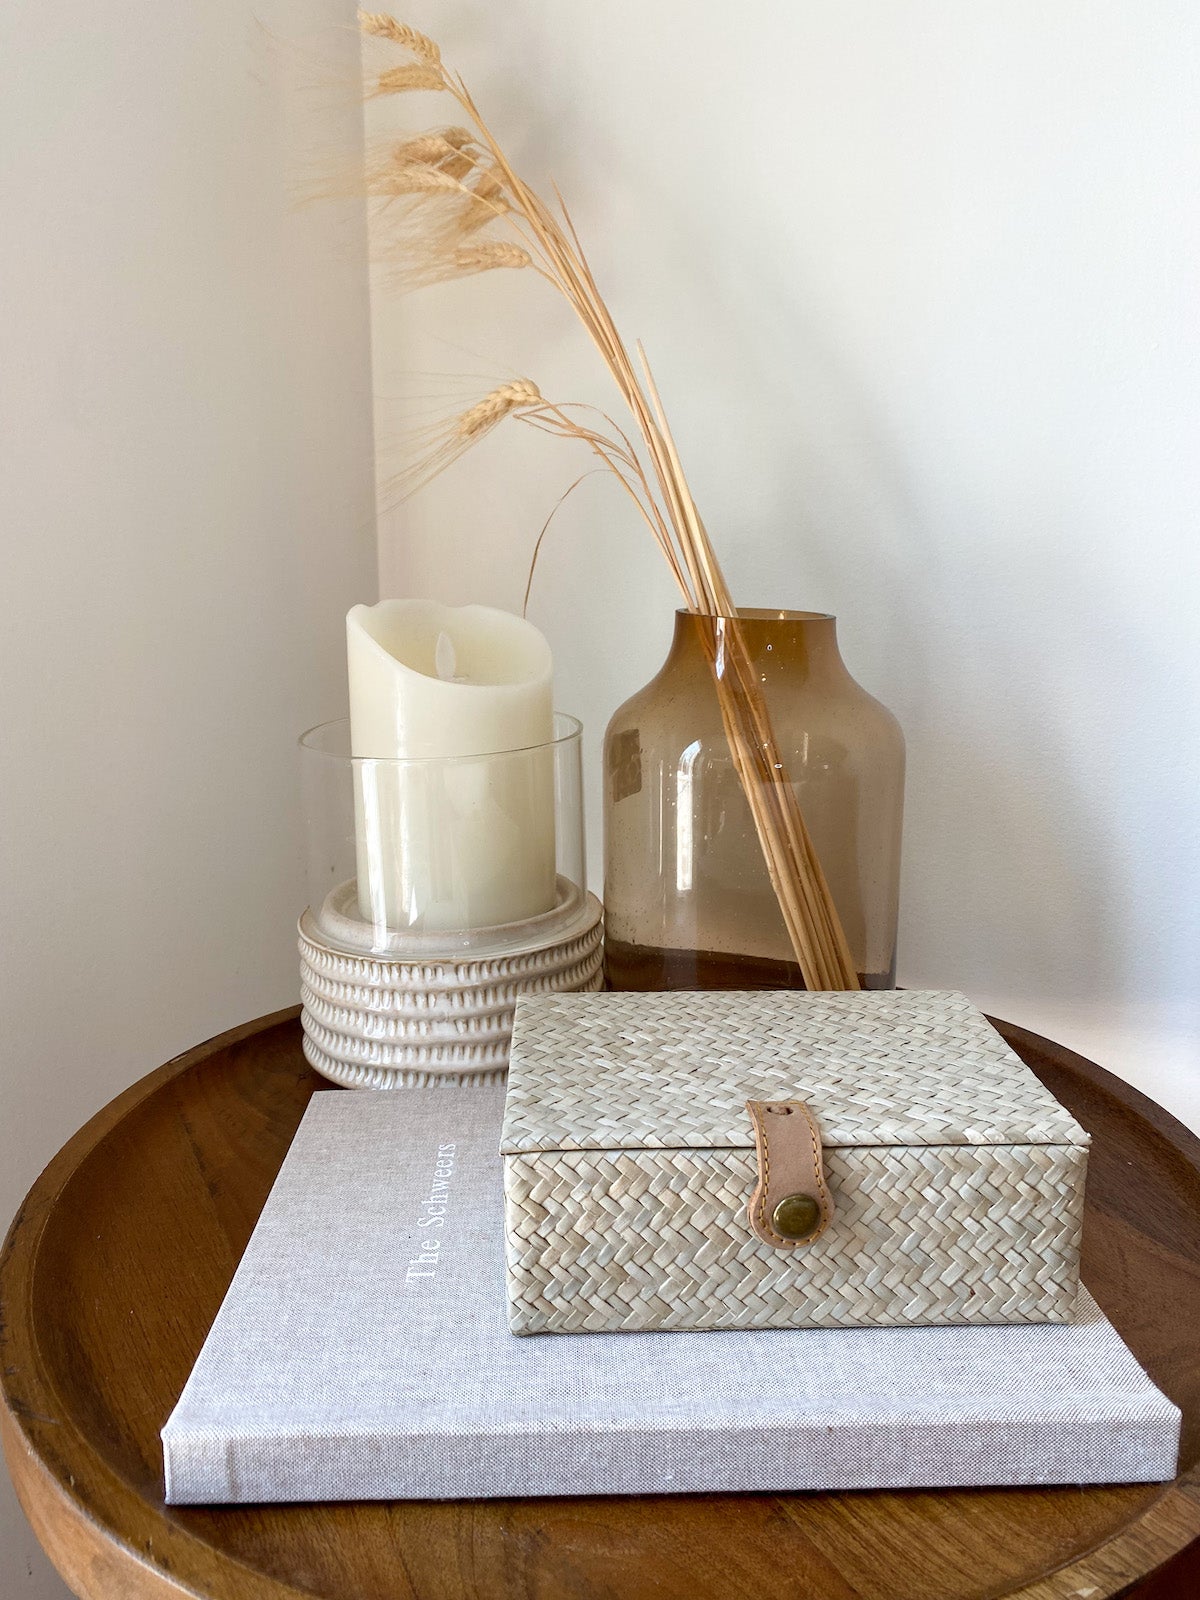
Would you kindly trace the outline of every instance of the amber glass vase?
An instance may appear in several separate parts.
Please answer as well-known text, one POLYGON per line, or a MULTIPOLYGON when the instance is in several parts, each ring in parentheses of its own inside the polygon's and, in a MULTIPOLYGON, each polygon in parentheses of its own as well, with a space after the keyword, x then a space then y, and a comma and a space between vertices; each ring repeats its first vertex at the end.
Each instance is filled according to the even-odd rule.
MULTIPOLYGON (((716 689, 719 619, 679 610, 670 654, 656 678, 617 710, 605 738, 605 896, 607 980, 620 990, 802 988, 804 984, 766 866, 749 804, 730 755, 716 689)), ((742 637, 763 692, 778 751, 821 862, 863 988, 894 987, 904 769, 904 740, 896 719, 850 677, 839 652, 834 616, 805 612, 746 610, 739 612, 742 637)))

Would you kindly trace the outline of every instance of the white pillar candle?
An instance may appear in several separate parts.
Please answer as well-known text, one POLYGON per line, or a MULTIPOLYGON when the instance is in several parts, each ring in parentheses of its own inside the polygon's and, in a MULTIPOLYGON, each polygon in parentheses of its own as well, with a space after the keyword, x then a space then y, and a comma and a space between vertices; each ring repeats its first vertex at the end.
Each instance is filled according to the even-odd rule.
POLYGON ((347 617, 351 747, 356 763, 356 831, 359 913, 379 930, 461 931, 517 921, 552 910, 556 899, 553 758, 547 745, 553 736, 552 663, 548 642, 534 626, 509 613, 481 606, 453 608, 422 600, 391 600, 352 608, 347 617))

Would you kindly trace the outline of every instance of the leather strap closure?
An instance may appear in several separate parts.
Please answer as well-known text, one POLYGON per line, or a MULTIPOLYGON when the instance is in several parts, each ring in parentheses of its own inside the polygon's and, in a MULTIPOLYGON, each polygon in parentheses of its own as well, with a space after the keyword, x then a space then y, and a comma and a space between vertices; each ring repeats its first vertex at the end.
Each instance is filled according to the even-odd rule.
POLYGON ((760 1240, 780 1250, 808 1247, 824 1233, 834 1216, 834 1205, 824 1177, 820 1131, 815 1117, 803 1102, 746 1102, 753 1128, 758 1162, 758 1178, 748 1206, 751 1229, 760 1240))

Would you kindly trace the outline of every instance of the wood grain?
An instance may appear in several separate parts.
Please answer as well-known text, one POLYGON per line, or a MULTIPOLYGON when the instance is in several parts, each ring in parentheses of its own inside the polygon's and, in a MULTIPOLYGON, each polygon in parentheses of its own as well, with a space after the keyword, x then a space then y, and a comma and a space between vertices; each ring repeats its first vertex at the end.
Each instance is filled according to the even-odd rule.
POLYGON ((249 1024, 193 1050, 131 1087, 71 1139, 38 1180, 13 1224, 0 1263, 0 1341, 4 1453, 23 1505, 50 1558, 82 1600, 162 1600, 187 1594, 230 1600, 317 1596, 332 1600, 608 1600, 732 1600, 748 1595, 820 1600, 1105 1600, 1127 1595, 1162 1600, 1200 1595, 1200 1141, 1132 1088, 1058 1046, 1002 1023, 1001 1032, 1094 1135, 1083 1264, 1089 1286, 1149 1372, 1186 1414, 1180 1476, 1173 1485, 1076 1489, 426 1503, 191 1510, 164 1507, 159 1434, 213 1318, 310 1094, 324 1087, 302 1060, 294 1011, 249 1024))

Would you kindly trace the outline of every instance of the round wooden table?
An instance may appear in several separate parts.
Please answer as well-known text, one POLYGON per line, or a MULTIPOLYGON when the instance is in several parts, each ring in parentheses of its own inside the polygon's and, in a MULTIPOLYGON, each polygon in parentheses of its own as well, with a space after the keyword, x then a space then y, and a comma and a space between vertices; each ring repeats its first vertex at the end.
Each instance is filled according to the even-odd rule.
POLYGON ((325 1087, 304 1063, 295 1011, 255 1021, 196 1048, 135 1084, 84 1127, 46 1168, 13 1223, 0 1268, 4 1449, 17 1492, 39 1539, 68 1583, 83 1600, 162 1600, 181 1595, 246 1600, 318 1595, 333 1600, 439 1600, 478 1596, 509 1600, 733 1600, 748 1596, 810 1600, 1100 1600, 1200 1596, 1200 1140, 1135 1090, 1059 1046, 1002 1022, 999 1030, 1093 1135, 1083 1269, 1090 1288, 1148 1371, 1185 1414, 1180 1476, 1173 1484, 1127 1487, 335 1505, 189 1510, 164 1506, 159 1433, 206 1335, 311 1092, 325 1087))

